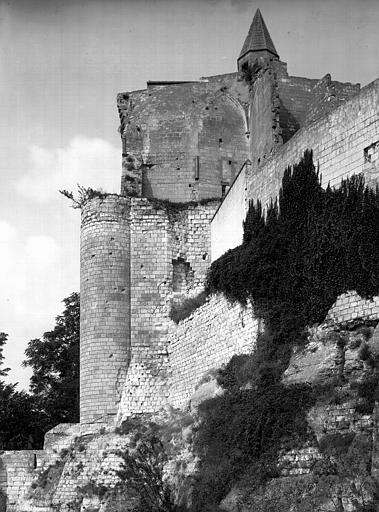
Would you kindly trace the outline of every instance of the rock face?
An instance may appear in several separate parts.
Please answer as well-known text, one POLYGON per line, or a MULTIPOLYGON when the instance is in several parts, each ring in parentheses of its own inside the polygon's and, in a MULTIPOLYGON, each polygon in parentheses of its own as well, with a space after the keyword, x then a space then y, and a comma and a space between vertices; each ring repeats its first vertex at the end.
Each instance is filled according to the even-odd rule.
MULTIPOLYGON (((286 386, 308 382, 317 392, 316 404, 308 411, 307 420, 312 435, 305 445, 282 448, 277 461, 278 474, 262 487, 247 478, 235 485, 220 503, 220 509, 229 512, 244 512, 276 510, 290 510, 294 512, 310 512, 326 510, 356 511, 358 504, 371 499, 379 475, 378 406, 374 406, 375 396, 369 384, 378 381, 375 355, 378 351, 378 330, 370 321, 359 325, 355 323, 344 327, 326 324, 309 329, 307 342, 293 353, 283 379, 286 386)), ((98 512, 133 511, 139 503, 135 488, 143 485, 138 472, 143 464, 149 478, 155 475, 158 493, 170 489, 172 500, 190 510, 192 491, 195 484, 200 462, 195 449, 196 432, 201 426, 198 415, 199 405, 206 400, 219 396, 225 390, 217 383, 215 370, 207 372, 199 383, 189 402, 188 412, 168 407, 157 413, 133 415, 116 427, 104 424, 59 427, 47 434, 45 451, 38 454, 38 464, 35 470, 31 458, 22 489, 27 490, 8 502, 8 510, 20 512, 50 512, 58 508, 62 511, 98 512), (152 442, 160 442, 158 451, 142 451, 152 442), (130 460, 126 453, 137 461, 125 474, 125 465, 130 460), (158 468, 162 473, 153 473, 158 468)))
POLYGON ((379 347, 378 329, 368 322, 364 324, 356 322, 346 326, 325 324, 309 330, 307 343, 293 353, 288 367, 283 376, 283 382, 287 385, 306 383, 312 384, 318 395, 315 405, 309 411, 307 417, 309 428, 314 437, 314 441, 290 450, 283 449, 279 456, 278 465, 279 475, 261 487, 243 484, 235 486, 222 502, 222 509, 231 512, 243 512, 277 510, 288 510, 299 512, 328 510, 333 511, 352 511, 361 510, 365 503, 373 502, 372 507, 379 507, 375 497, 379 481, 378 405, 375 401, 378 382, 377 355, 379 347))

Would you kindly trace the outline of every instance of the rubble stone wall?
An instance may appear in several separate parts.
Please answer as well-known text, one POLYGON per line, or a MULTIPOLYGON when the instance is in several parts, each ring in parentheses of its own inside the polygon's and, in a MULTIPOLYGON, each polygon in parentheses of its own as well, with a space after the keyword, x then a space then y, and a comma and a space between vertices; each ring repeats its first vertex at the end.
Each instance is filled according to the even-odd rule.
POLYGON ((172 406, 182 408, 186 406, 200 381, 212 370, 216 370, 229 361, 234 354, 248 354, 253 351, 260 326, 260 321, 254 315, 252 306, 243 307, 237 303, 231 305, 223 295, 219 294, 211 296, 203 306, 199 308, 188 318, 180 322, 177 327, 172 326, 169 333, 168 343, 171 370, 170 391, 169 401, 172 406))
POLYGON ((203 288, 206 272, 210 263, 210 221, 218 204, 215 200, 205 204, 173 205, 162 202, 155 202, 145 199, 133 198, 131 214, 131 362, 128 370, 119 411, 119 416, 123 417, 135 413, 155 411, 168 403, 170 370, 168 346, 169 342, 168 336, 169 328, 173 323, 169 316, 172 305, 182 301, 186 296, 195 294, 203 288))

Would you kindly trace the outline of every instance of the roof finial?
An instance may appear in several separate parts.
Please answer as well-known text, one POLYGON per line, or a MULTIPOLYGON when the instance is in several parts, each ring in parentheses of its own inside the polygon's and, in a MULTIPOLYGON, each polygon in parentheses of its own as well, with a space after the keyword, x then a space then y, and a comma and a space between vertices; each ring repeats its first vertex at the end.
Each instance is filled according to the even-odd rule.
POLYGON ((247 36, 238 59, 238 63, 240 68, 240 60, 244 58, 248 53, 253 52, 260 56, 265 56, 264 53, 270 54, 275 57, 280 58, 276 50, 260 11, 258 8, 255 14, 247 36))

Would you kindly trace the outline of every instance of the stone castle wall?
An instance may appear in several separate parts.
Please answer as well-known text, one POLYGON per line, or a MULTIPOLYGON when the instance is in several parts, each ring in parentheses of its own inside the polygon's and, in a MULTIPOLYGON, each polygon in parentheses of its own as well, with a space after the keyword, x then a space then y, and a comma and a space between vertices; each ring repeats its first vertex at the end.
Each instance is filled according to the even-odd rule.
POLYGON ((147 90, 120 94, 118 98, 123 148, 122 194, 131 191, 148 198, 169 199, 174 202, 184 202, 208 198, 221 197, 248 156, 247 122, 244 107, 248 97, 248 86, 243 82, 237 80, 237 73, 219 77, 210 77, 197 82, 175 83, 148 83, 147 90), (139 186, 134 185, 137 179, 139 186))
POLYGON ((121 415, 134 413, 155 411, 167 403, 169 392, 168 378, 169 374, 168 333, 171 322, 169 315, 172 305, 179 303, 187 296, 195 294, 202 289, 210 261, 210 221, 219 203, 215 200, 203 204, 175 205, 139 198, 131 198, 131 207, 131 360, 123 389, 120 411, 121 415))
MULTIPOLYGON (((45 453, 41 450, 27 450, 22 451, 6 451, 1 454, 0 459, 0 490, 7 495, 7 512, 14 510, 19 500, 24 496, 33 480, 35 470, 41 462, 41 456, 45 453)), ((4 505, 0 510, 5 510, 4 505)))
MULTIPOLYGON (((260 199, 263 205, 267 205, 279 192, 284 171, 287 167, 295 164, 300 160, 306 149, 312 149, 315 165, 319 167, 323 185, 338 186, 342 178, 363 172, 369 185, 375 184, 379 176, 379 122, 378 97, 379 79, 362 89, 360 93, 321 119, 310 124, 301 129, 285 144, 277 147, 274 153, 263 160, 259 166, 253 165, 250 175, 241 172, 231 188, 239 191, 240 196, 234 199, 241 204, 245 204, 250 200, 260 199)), ((241 214, 232 216, 229 203, 226 199, 220 207, 212 222, 212 239, 223 238, 223 231, 240 232, 240 239, 232 238, 229 243, 224 239, 223 250, 233 248, 242 242, 243 209, 239 210, 241 214), (226 220, 223 224, 219 221, 221 217, 226 220)))
POLYGON ((338 297, 336 301, 328 313, 326 320, 327 323, 336 324, 346 324, 363 319, 366 320, 379 320, 379 297, 375 296, 371 300, 362 298, 354 291, 348 291, 338 297))
POLYGON ((211 370, 216 370, 229 361, 234 354, 248 354, 253 351, 260 326, 260 321, 254 315, 252 306, 242 307, 239 303, 231 304, 221 295, 212 295, 203 306, 198 309, 188 318, 180 322, 178 326, 171 325, 168 338, 168 346, 170 365, 170 387, 169 404, 175 407, 185 408, 199 383, 211 370))
POLYGON ((91 422, 105 415, 116 414, 123 382, 130 354, 130 211, 128 199, 112 195, 102 198, 96 198, 87 202, 82 211, 81 248, 81 306, 80 329, 80 413, 82 422, 91 422))
POLYGON ((298 131, 287 143, 282 146, 271 156, 267 157, 264 163, 254 171, 248 179, 248 186, 247 195, 249 199, 260 199, 263 205, 268 204, 271 198, 276 196, 279 191, 284 171, 287 167, 298 162, 307 148, 313 150, 315 164, 319 166, 324 186, 329 183, 333 186, 338 186, 342 178, 353 174, 364 173, 369 183, 378 177, 379 167, 376 153, 372 158, 367 156, 368 148, 378 142, 379 126, 378 95, 379 79, 362 89, 360 93, 321 119, 298 131))

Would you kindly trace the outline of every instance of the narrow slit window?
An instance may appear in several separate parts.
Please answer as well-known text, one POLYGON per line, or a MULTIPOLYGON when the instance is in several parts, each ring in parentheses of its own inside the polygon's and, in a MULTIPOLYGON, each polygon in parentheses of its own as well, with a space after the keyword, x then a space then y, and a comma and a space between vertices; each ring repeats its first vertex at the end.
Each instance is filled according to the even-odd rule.
POLYGON ((200 170, 200 163, 199 156, 196 156, 195 159, 195 177, 194 175, 195 180, 199 180, 200 170))

